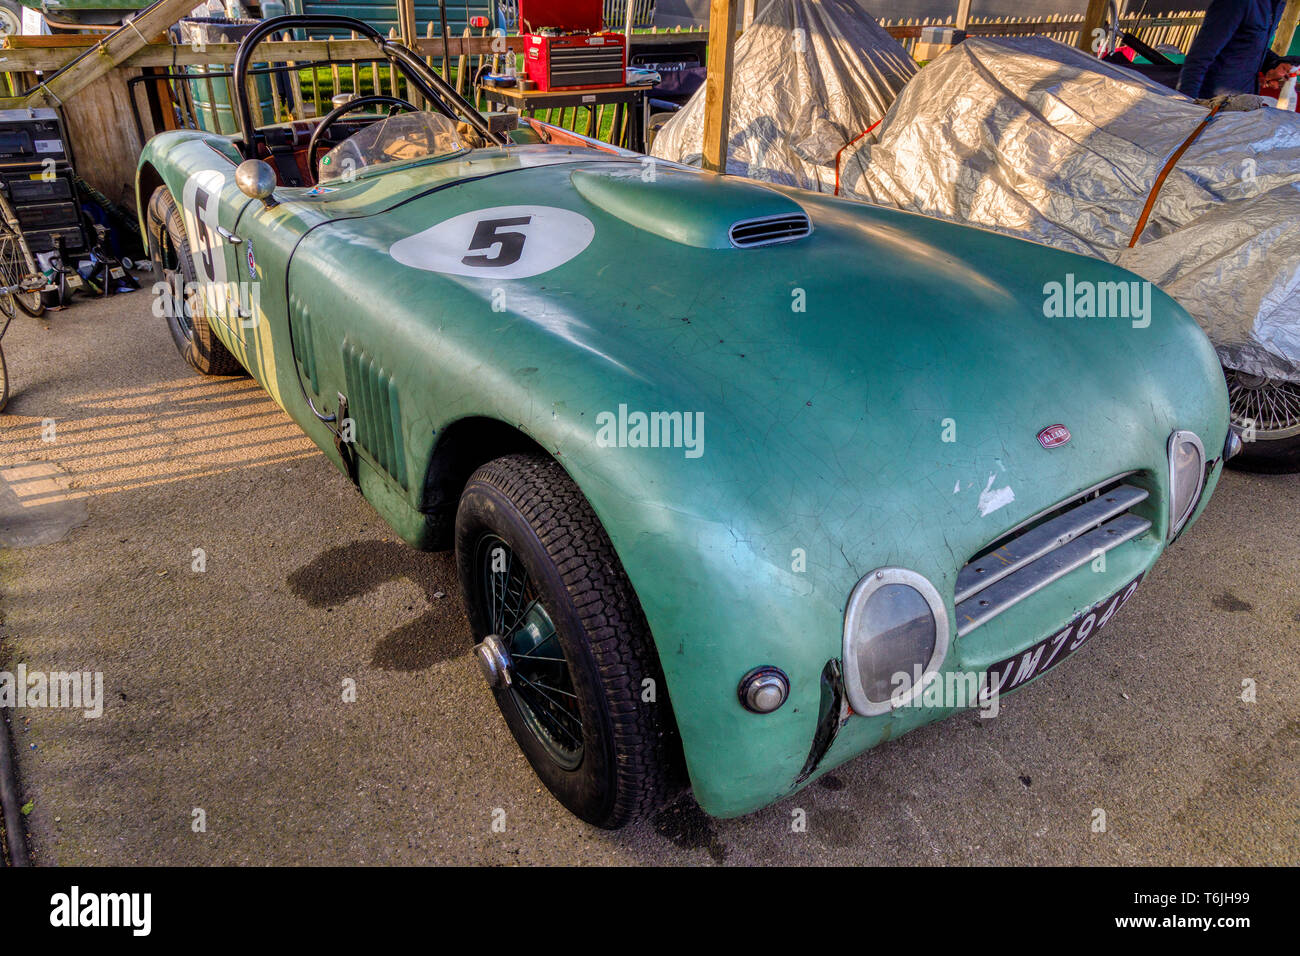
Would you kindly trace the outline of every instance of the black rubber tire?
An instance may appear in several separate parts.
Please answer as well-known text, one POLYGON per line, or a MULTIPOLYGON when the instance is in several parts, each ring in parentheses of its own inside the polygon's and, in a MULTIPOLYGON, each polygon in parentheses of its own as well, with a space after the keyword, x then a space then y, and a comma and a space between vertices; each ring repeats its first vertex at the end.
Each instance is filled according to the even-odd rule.
POLYGON ((0 412, 3 412, 9 399, 9 384, 3 348, 0 346, 0 412))
MULTIPOLYGON (((181 213, 168 187, 162 186, 155 191, 148 204, 148 243, 155 281, 168 283, 168 260, 174 260, 173 268, 183 282, 182 291, 199 281, 181 213)), ((218 339, 202 312, 190 308, 189 296, 181 295, 182 302, 173 302, 167 313, 166 321, 177 349, 188 364, 202 375, 225 376, 241 375, 245 372, 238 360, 218 339), (182 312, 189 315, 190 329, 182 320, 182 312)))
POLYGON ((1274 440, 1257 440, 1245 443, 1242 452, 1227 462, 1227 467, 1244 472, 1271 474, 1286 474, 1300 472, 1300 436, 1274 440))
POLYGON ((463 490, 456 519, 456 554, 462 590, 476 642, 486 637, 489 618, 475 562, 478 541, 487 534, 501 538, 522 561, 555 627, 569 665, 583 725, 584 748, 580 765, 566 771, 551 756, 528 727, 509 689, 493 691, 508 726, 534 770, 556 799, 579 818, 601 828, 616 829, 663 806, 683 783, 681 750, 656 650, 637 597, 596 515, 574 483, 557 463, 545 456, 521 454, 496 459, 475 471, 463 490), (654 680, 657 702, 642 702, 644 680, 654 680))

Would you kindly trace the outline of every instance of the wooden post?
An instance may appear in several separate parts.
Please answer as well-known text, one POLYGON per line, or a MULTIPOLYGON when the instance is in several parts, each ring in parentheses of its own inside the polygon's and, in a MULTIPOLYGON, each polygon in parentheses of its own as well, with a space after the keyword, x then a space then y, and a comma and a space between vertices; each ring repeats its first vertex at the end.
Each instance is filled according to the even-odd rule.
POLYGON ((754 19, 758 0, 744 0, 744 9, 742 23, 742 32, 747 31, 750 27, 754 19))
POLYGON ((411 48, 418 35, 417 31, 414 4, 414 0, 396 0, 400 38, 403 44, 411 48))
POLYGON ((727 159, 732 73, 734 61, 734 48, 740 0, 711 0, 710 13, 710 34, 708 47, 703 150, 703 167, 721 174, 725 172, 727 159))
POLYGON ((626 47, 626 53, 630 61, 631 51, 631 39, 633 31, 635 4, 636 0, 626 0, 626 6, 624 28, 624 32, 626 47))
POLYGON ((959 30, 964 32, 968 30, 969 25, 972 0, 959 0, 954 26, 959 30))
MULTIPOLYGON (((463 95, 466 93, 468 84, 468 77, 466 77, 468 60, 466 55, 463 51, 462 46, 462 52, 457 61, 457 73, 455 85, 457 92, 463 95)), ((471 30, 467 25, 463 31, 462 37, 467 38, 471 36, 471 30)), ((472 89, 467 91, 472 93, 472 89)))
POLYGON ((1108 0, 1089 0, 1077 44, 1078 49, 1091 53, 1097 52, 1094 48, 1094 33, 1102 27, 1106 19, 1108 4, 1108 0))
POLYGON ((1300 23, 1300 0, 1289 0, 1284 10, 1272 49, 1278 56, 1285 56, 1289 53, 1297 27, 1300 23))

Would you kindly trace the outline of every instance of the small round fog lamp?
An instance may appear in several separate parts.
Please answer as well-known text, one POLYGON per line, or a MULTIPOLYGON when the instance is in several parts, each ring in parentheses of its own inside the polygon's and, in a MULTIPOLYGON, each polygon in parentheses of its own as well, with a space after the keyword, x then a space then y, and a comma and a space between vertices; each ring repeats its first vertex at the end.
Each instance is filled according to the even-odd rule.
POLYGON ((738 689, 738 696, 743 706, 754 713, 765 714, 773 712, 781 707, 789 697, 789 680, 782 670, 772 666, 762 666, 749 671, 741 680, 738 689))

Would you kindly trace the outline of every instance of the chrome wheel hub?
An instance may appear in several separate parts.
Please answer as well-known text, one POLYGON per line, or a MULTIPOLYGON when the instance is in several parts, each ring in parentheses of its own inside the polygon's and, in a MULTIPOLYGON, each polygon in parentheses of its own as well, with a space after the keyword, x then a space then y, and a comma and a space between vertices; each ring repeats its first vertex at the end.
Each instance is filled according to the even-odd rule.
POLYGON ((497 635, 491 634, 474 647, 475 657, 481 672, 489 687, 495 690, 502 689, 510 686, 512 682, 512 662, 504 641, 497 635))

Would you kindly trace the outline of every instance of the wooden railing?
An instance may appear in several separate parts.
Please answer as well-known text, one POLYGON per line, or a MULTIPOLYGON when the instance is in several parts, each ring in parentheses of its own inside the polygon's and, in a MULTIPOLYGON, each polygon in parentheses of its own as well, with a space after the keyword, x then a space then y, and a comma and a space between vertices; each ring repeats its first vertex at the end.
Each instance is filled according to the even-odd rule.
MULTIPOLYGON (((233 42, 210 43, 200 48, 170 45, 161 38, 146 44, 95 83, 77 92, 62 108, 83 177, 115 202, 133 204, 134 165, 145 140, 161 130, 199 123, 205 105, 229 101, 229 71, 239 45, 233 42), (131 119, 138 112, 139 126, 131 119)), ((373 60, 374 46, 364 39, 299 40, 285 39, 265 42, 258 60, 279 65, 288 79, 288 90, 272 82, 267 96, 250 96, 256 111, 281 118, 320 115, 328 110, 331 97, 341 92, 406 92, 400 76, 387 64, 373 60)), ((33 90, 77 54, 103 40, 90 34, 8 38, 0 54, 0 96, 18 97, 33 90)), ((485 29, 443 39, 432 21, 410 46, 459 91, 472 97, 472 76, 502 46, 519 53, 523 41, 517 36, 494 39, 485 29)), ((1040 18, 970 18, 968 34, 985 37, 1042 34, 1074 45, 1083 20, 1080 15, 1040 18)), ((1189 12, 1155 17, 1126 18, 1123 25, 1151 45, 1170 44, 1186 51, 1204 16, 1189 12)), ((576 131, 596 129, 602 138, 611 134, 612 107, 598 107, 594 122, 586 107, 542 113, 541 118, 576 131)), ((880 21, 910 52, 926 26, 952 25, 952 19, 880 21)), ((707 32, 674 30, 636 33, 637 45, 708 40, 707 32)))

